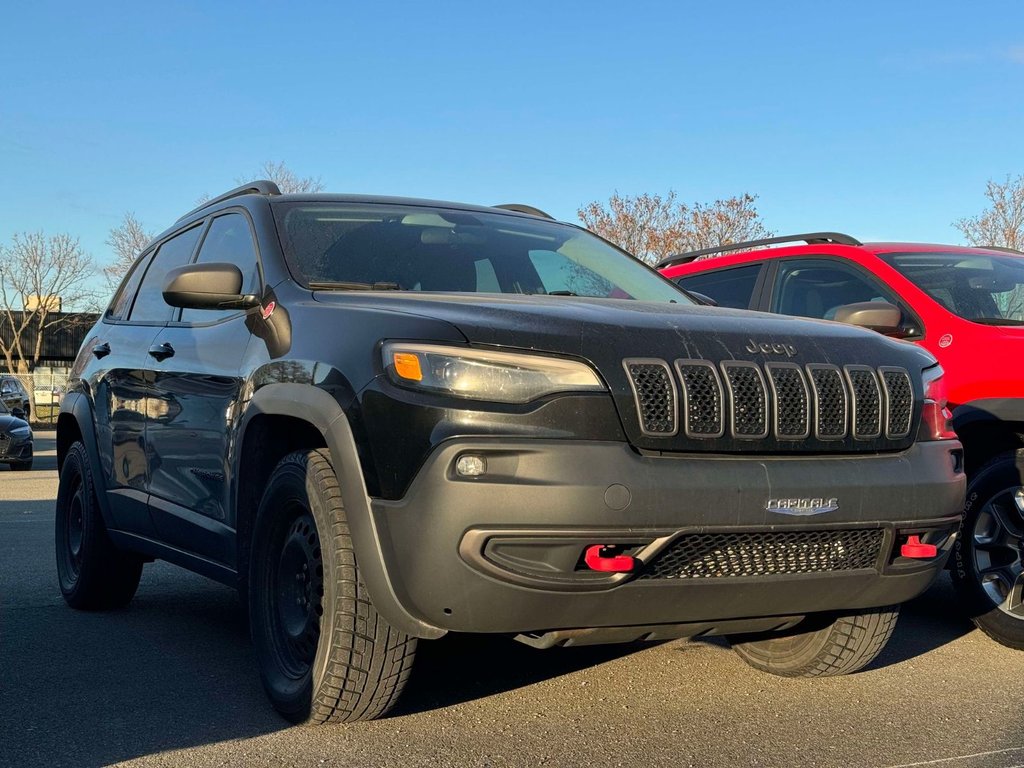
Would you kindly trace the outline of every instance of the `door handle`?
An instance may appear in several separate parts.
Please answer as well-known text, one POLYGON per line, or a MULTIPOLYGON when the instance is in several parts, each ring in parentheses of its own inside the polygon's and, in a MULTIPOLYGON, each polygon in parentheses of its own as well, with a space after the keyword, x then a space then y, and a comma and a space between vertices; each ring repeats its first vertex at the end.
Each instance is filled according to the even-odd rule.
POLYGON ((147 353, 158 361, 158 362, 173 356, 175 352, 171 344, 167 342, 153 345, 149 349, 147 353))
POLYGON ((109 343, 103 342, 96 345, 92 350, 93 355, 98 359, 100 359, 110 354, 111 351, 109 343))

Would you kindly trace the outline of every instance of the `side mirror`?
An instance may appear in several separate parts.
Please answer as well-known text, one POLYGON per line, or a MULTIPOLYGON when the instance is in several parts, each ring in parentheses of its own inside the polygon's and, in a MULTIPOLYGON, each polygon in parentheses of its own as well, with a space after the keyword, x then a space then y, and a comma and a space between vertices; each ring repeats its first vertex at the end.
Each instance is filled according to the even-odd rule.
POLYGON ((246 309, 259 305, 259 296, 241 294, 243 278, 240 269, 236 265, 228 263, 207 263, 182 266, 170 270, 166 276, 163 289, 163 296, 166 303, 175 307, 195 309, 246 309))
POLYGON ((897 306, 883 301, 871 301, 847 304, 837 308, 832 319, 836 321, 870 329, 885 335, 901 335, 902 312, 897 306))
POLYGON ((26 415, 23 409, 19 407, 15 407, 10 410, 11 415, 18 419, 24 420, 26 415))

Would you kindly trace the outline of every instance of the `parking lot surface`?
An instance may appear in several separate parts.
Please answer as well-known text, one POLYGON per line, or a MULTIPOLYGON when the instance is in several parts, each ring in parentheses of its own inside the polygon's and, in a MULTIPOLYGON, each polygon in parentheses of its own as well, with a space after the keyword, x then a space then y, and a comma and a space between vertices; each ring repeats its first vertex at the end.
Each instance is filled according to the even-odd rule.
POLYGON ((122 763, 141 766, 539 766, 927 766, 935 768, 1006 768, 1024 765, 1024 655, 996 645, 955 614, 948 579, 905 608, 892 642, 869 670, 848 677, 813 680, 778 679, 747 668, 720 640, 537 651, 502 638, 467 636, 421 644, 417 670, 395 714, 381 721, 348 726, 292 727, 277 717, 264 699, 237 599, 231 590, 162 563, 147 566, 137 597, 128 609, 105 614, 76 613, 64 605, 56 583, 52 549, 53 503, 57 481, 52 433, 38 433, 36 469, 27 473, 0 471, 0 766, 89 766, 122 763))

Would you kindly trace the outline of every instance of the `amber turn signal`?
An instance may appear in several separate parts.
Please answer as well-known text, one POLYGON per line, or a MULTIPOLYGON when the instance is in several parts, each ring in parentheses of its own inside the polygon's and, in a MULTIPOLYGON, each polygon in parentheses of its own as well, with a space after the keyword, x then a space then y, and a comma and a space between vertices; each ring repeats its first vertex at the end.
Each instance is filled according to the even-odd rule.
POLYGON ((412 381, 422 381, 423 375, 419 358, 415 353, 395 352, 393 355, 392 360, 395 372, 400 378, 412 381))

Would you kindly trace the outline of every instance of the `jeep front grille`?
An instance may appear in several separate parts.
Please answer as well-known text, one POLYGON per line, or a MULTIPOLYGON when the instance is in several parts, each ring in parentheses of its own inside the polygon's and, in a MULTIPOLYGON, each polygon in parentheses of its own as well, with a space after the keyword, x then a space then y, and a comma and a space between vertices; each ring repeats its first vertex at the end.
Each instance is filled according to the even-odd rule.
POLYGON ((671 366, 657 359, 629 359, 624 362, 635 400, 641 431, 647 437, 669 438, 679 434, 698 441, 727 437, 741 441, 755 441, 770 438, 791 443, 810 438, 823 442, 876 441, 904 439, 910 435, 914 408, 913 386, 909 373, 903 369, 854 365, 841 369, 836 365, 769 362, 763 366, 747 361, 727 361, 718 366, 706 360, 680 359, 671 366))
POLYGON ((876 567, 884 537, 883 529, 871 529, 701 534, 683 534, 641 571, 639 579, 697 579, 750 577, 845 571, 876 567))
POLYGON ((674 385, 667 364, 659 360, 626 360, 625 365, 632 386, 640 417, 641 430, 647 435, 671 436, 677 433, 677 415, 674 385))
POLYGON ((898 439, 906 436, 910 433, 913 410, 913 392, 910 378, 905 370, 893 368, 881 368, 880 373, 885 394, 886 410, 886 436, 891 439, 898 439))
POLYGON ((823 440, 839 440, 847 435, 847 394, 840 371, 837 366, 821 365, 810 365, 808 369, 814 394, 816 417, 816 436, 823 440))
POLYGON ((685 435, 692 437, 721 437, 724 433, 724 411, 722 386, 713 364, 707 361, 679 360, 676 364, 676 370, 682 384, 684 427, 685 435))

